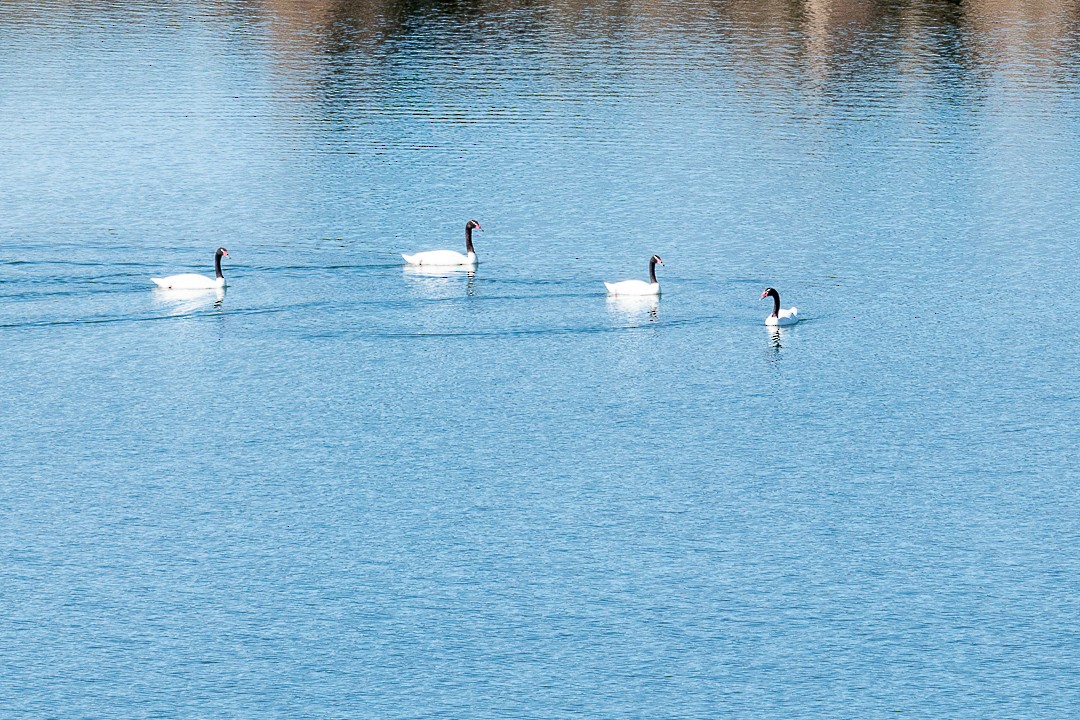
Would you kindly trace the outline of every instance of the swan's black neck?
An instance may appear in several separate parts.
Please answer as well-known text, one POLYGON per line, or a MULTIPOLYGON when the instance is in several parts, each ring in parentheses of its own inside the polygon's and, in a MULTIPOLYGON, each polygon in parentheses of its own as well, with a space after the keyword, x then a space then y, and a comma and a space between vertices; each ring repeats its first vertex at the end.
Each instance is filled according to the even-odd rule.
POLYGON ((650 258, 650 283, 656 284, 658 282, 655 273, 655 268, 657 263, 655 258, 650 258))
POLYGON ((475 253, 472 239, 472 232, 473 228, 467 224, 465 229, 466 237, 466 249, 467 253, 475 253))
POLYGON ((215 268, 216 278, 220 279, 224 277, 223 276, 221 265, 222 253, 218 252, 215 255, 215 268))
POLYGON ((774 308, 772 314, 773 317, 778 317, 779 312, 780 308, 780 301, 778 293, 774 291, 772 294, 774 304, 774 308))

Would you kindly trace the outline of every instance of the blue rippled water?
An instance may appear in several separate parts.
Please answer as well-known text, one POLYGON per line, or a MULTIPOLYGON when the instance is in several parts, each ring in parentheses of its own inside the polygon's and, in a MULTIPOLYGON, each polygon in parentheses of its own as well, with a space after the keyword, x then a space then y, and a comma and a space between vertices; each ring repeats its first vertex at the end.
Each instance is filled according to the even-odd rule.
POLYGON ((1080 20, 1066 3, 832 2, 553 3, 495 2, 6 2, 0 6, 0 583, 0 714, 5 717, 1068 718, 1080 703, 1080 512, 1077 489, 1080 334, 1074 316, 1080 163, 1080 20), (422 274, 403 268, 399 253, 463 245, 463 224, 477 217, 478 272, 422 274), (176 295, 152 290, 152 275, 210 271, 216 246, 229 247, 227 294, 176 295), (646 276, 650 254, 664 257, 658 303, 624 303, 605 298, 603 281, 646 276), (764 327, 763 288, 773 285, 804 321, 780 332, 764 327))

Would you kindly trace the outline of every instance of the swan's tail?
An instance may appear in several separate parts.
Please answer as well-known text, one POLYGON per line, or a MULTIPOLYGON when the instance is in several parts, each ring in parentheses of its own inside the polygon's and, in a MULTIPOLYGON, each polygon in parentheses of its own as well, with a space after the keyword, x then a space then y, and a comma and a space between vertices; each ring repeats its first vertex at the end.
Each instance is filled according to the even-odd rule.
POLYGON ((797 307, 793 306, 790 309, 790 314, 792 317, 796 317, 798 315, 798 311, 797 307))
POLYGON ((614 285, 610 283, 605 282, 604 284, 606 288, 608 293, 615 293, 616 289, 614 285))
POLYGON ((159 287, 163 288, 167 288, 168 286, 167 282, 160 278, 151 278, 151 281, 155 283, 159 287))
POLYGON ((415 255, 409 256, 411 255, 402 254, 401 256, 406 262, 411 265, 416 265, 420 264, 416 261, 417 256, 415 255))

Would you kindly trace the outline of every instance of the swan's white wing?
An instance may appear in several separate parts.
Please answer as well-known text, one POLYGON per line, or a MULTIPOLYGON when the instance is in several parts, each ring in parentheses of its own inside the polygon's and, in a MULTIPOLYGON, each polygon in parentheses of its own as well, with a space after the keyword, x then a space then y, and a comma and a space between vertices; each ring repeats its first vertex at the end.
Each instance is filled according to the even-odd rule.
POLYGON ((609 293, 620 295, 658 295, 660 291, 658 283, 650 283, 640 280, 627 280, 614 283, 604 283, 609 293))
POLYGON ((780 310, 778 317, 771 317, 766 320, 766 325, 774 325, 787 326, 796 324, 799 319, 797 315, 797 308, 794 307, 780 310))
POLYGON ((417 253, 411 256, 404 255, 402 256, 409 264, 418 265, 438 265, 449 266, 475 264, 475 255, 471 258, 467 255, 451 250, 435 250, 417 253))
POLYGON ((202 275, 194 274, 179 274, 162 278, 152 278, 152 281, 160 287, 168 289, 214 289, 224 285, 223 279, 219 281, 202 275))

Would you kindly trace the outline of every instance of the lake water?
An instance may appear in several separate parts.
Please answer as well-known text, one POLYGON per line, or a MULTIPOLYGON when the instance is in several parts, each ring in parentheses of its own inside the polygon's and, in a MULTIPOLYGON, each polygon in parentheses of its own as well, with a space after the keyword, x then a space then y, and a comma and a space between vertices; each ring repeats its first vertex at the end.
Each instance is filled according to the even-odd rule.
POLYGON ((0 658, 0 714, 7 718, 244 717, 483 718, 1065 718, 1080 706, 1079 328, 1080 16, 1064 2, 616 2, 75 2, 10 0, 0 5, 0 658), (399 252, 462 247, 464 222, 477 218, 478 272, 423 275, 404 270, 399 252), (173 295, 151 289, 150 276, 211 270, 215 247, 227 246, 228 294, 173 295), (663 256, 658 304, 607 300, 602 281, 645 277, 650 254, 663 256), (765 328, 767 285, 805 319, 779 333, 765 328))

